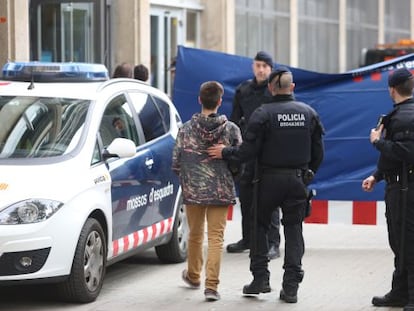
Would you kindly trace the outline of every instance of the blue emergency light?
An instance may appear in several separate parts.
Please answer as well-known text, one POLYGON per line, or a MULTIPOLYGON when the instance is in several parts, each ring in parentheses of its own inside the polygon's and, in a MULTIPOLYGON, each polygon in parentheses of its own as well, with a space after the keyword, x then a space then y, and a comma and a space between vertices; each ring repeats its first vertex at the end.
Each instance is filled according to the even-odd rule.
POLYGON ((2 71, 2 79, 6 80, 28 82, 88 82, 105 81, 109 79, 108 71, 104 64, 100 64, 69 62, 62 63, 54 62, 9 62, 4 65, 2 71))

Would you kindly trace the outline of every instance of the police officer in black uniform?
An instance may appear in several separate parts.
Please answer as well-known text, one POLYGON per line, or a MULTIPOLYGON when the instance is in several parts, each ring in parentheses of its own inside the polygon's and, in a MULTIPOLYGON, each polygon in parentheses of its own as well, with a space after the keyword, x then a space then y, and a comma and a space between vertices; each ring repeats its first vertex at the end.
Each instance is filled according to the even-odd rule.
MULTIPOLYGON (((273 61, 271 56, 267 53, 263 51, 259 51, 254 58, 252 66, 254 78, 243 82, 237 87, 233 101, 233 108, 229 119, 239 126, 244 136, 247 124, 252 113, 257 108, 262 104, 271 100, 271 95, 267 86, 267 80, 273 68, 273 61)), ((252 219, 251 214, 252 206, 253 190, 252 183, 254 175, 254 160, 245 164, 242 175, 239 179, 239 196, 241 208, 242 224, 242 239, 237 242, 227 245, 227 251, 230 253, 239 253, 250 248, 250 243, 252 219)), ((269 256, 271 260, 280 256, 279 250, 280 238, 279 228, 280 224, 279 207, 272 214, 271 219, 271 223, 268 235, 269 249, 269 256)))
POLYGON ((391 290, 383 296, 374 296, 371 303, 376 306, 399 307, 404 307, 404 311, 414 311, 414 185, 414 101, 413 97, 414 79, 410 71, 405 68, 399 68, 389 75, 388 83, 390 96, 394 103, 394 109, 384 117, 381 125, 377 128, 371 130, 370 141, 380 153, 376 171, 362 182, 362 188, 366 191, 372 191, 376 183, 384 179, 386 183, 385 193, 386 213, 389 243, 394 255, 394 271, 392 277, 391 290))
POLYGON ((270 292, 268 261, 269 263, 267 237, 270 221, 270 215, 279 205, 282 210, 282 223, 284 228, 285 242, 284 273, 280 298, 286 302, 293 303, 297 302, 297 292, 299 284, 303 278, 302 259, 304 252, 304 242, 302 232, 302 223, 304 219, 307 203, 307 192, 306 185, 309 181, 308 176, 317 171, 323 159, 324 151, 322 137, 324 130, 316 111, 306 104, 295 101, 293 94, 294 85, 292 74, 287 68, 281 67, 269 75, 268 87, 273 96, 271 103, 264 104, 253 113, 249 121, 244 141, 239 148, 227 147, 217 145, 209 148, 209 153, 212 157, 236 160, 244 162, 256 158, 260 175, 258 191, 256 242, 255 252, 250 251, 250 269, 253 275, 253 282, 243 287, 243 294, 249 295, 270 292))

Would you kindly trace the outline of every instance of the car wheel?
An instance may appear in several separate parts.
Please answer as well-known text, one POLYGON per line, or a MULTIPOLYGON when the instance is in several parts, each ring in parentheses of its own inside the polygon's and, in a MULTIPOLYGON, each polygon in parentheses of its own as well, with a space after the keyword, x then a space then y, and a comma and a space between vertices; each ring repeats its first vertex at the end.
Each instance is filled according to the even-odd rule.
POLYGON ((189 229, 186 216, 184 204, 182 202, 182 197, 180 197, 179 205, 176 212, 176 215, 173 227, 173 233, 170 241, 166 244, 155 247, 156 253, 158 257, 162 262, 171 263, 177 263, 184 262, 187 258, 187 248, 189 229))
POLYGON ((102 287, 104 277, 106 269, 106 264, 107 250, 106 239, 102 228, 99 222, 95 219, 89 218, 86 222, 81 231, 75 253, 70 276, 65 282, 59 285, 59 290, 61 297, 68 301, 79 302, 85 303, 94 301, 98 296, 102 287))

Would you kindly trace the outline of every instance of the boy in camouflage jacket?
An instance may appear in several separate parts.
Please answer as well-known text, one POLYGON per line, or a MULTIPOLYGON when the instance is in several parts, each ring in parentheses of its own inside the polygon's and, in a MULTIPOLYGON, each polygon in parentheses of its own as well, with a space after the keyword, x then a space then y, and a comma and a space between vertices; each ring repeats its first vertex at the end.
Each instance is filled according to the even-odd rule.
POLYGON ((190 231, 188 241, 188 266, 181 275, 185 283, 193 288, 199 288, 203 261, 203 244, 205 219, 207 219, 208 250, 206 263, 205 298, 212 301, 221 299, 217 290, 219 282, 219 275, 224 232, 226 222, 228 206, 235 203, 235 187, 232 173, 228 167, 228 163, 222 160, 213 159, 208 156, 207 148, 220 142, 226 145, 240 145, 242 140, 240 131, 237 125, 227 120, 226 116, 217 114, 217 110, 221 104, 224 91, 222 85, 215 81, 207 81, 200 86, 199 101, 202 107, 201 112, 196 114, 180 128, 173 152, 173 169, 179 176, 183 194, 183 201, 186 206, 186 213, 190 231))

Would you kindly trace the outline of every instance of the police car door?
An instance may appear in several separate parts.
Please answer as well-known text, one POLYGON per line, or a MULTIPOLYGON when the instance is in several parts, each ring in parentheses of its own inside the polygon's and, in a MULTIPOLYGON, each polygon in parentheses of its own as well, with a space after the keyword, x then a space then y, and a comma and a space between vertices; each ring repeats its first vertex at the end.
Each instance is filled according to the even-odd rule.
POLYGON ((151 176, 151 189, 149 190, 148 203, 153 211, 154 223, 164 220, 173 220, 174 205, 179 186, 178 178, 173 172, 171 168, 172 162, 172 150, 176 140, 169 134, 170 124, 170 109, 168 104, 161 99, 148 94, 136 91, 130 91, 129 95, 141 125, 148 146, 152 152, 153 160, 152 167, 149 173, 151 176))
POLYGON ((123 93, 111 99, 103 115, 100 127, 100 134, 104 147, 108 146, 115 138, 120 137, 131 139, 137 145, 137 152, 134 157, 125 159, 113 158, 108 159, 107 162, 112 181, 111 196, 112 194, 112 206, 113 240, 125 238, 130 234, 150 226, 153 222, 152 212, 148 203, 148 197, 151 186, 150 176, 147 172, 151 170, 152 157, 150 149, 140 141, 134 119, 126 97, 123 93))

